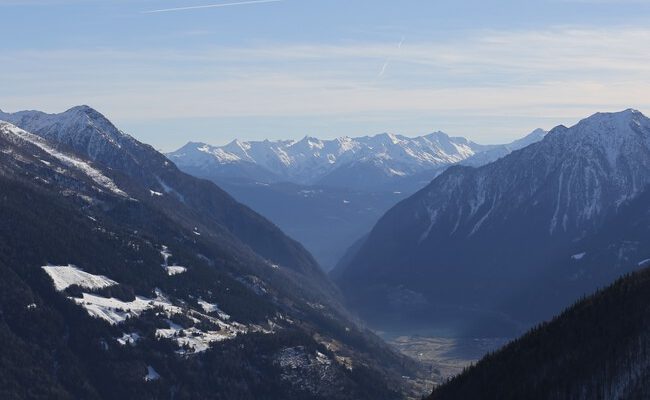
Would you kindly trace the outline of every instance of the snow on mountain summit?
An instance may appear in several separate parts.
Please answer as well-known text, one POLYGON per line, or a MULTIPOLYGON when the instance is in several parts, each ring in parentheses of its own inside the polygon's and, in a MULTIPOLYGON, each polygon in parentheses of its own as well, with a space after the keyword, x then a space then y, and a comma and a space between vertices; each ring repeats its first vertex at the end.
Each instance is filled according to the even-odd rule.
POLYGON ((214 169, 240 166, 257 167, 276 180, 284 180, 304 184, 315 184, 340 167, 359 165, 376 169, 385 176, 400 175, 412 175, 419 172, 459 162, 493 147, 476 144, 464 138, 451 137, 441 131, 429 135, 413 138, 389 133, 355 138, 341 137, 330 140, 323 140, 309 136, 299 140, 269 141, 258 141, 244 142, 236 140, 224 146, 213 146, 201 143, 189 143, 175 152, 168 154, 169 158, 182 168, 191 169, 214 169))
POLYGON ((109 147, 114 152, 120 149, 128 142, 133 142, 132 138, 118 129, 103 115, 89 106, 83 105, 74 107, 62 113, 56 114, 49 114, 39 111, 30 110, 13 113, 0 112, 0 119, 11 123, 31 133, 38 135, 51 142, 71 148, 94 161, 107 152, 109 147))

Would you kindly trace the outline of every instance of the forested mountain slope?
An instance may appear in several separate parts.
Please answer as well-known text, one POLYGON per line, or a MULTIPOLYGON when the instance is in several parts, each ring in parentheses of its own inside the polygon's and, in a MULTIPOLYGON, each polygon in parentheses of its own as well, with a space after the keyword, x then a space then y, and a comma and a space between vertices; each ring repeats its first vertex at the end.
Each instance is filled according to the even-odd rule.
POLYGON ((542 324, 496 353, 487 356, 475 366, 435 390, 429 400, 464 399, 493 399, 596 400, 645 399, 650 397, 650 294, 650 270, 644 269, 619 280, 611 286, 579 302, 548 323, 542 324))

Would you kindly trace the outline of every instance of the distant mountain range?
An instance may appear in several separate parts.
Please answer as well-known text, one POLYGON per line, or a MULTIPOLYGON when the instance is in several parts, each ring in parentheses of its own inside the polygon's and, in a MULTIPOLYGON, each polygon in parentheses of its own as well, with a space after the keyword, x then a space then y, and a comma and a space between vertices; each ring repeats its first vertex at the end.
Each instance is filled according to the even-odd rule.
POLYGON ((457 166, 449 168, 424 189, 395 206, 378 222, 364 242, 333 273, 351 305, 375 325, 387 330, 392 326, 446 327, 475 334, 512 335, 558 312, 580 296, 609 283, 622 274, 638 268, 639 262, 650 257, 650 236, 643 222, 650 211, 644 201, 650 179, 650 120, 637 111, 627 110, 623 112, 597 114, 571 127, 557 126, 542 140, 479 168, 457 166))
POLYGON ((488 355, 476 365, 435 390, 429 400, 482 399, 523 399, 538 400, 600 399, 605 400, 650 398, 650 362, 648 356, 650 349, 650 328, 648 306, 650 302, 650 270, 646 269, 625 277, 604 290, 577 303, 549 323, 541 325, 496 353, 488 355))
POLYGON ((538 129, 525 138, 506 145, 481 145, 460 137, 451 137, 441 132, 414 138, 385 133, 380 135, 355 138, 345 137, 329 140, 306 137, 301 140, 246 142, 236 140, 227 145, 218 147, 200 143, 189 143, 177 151, 167 154, 181 169, 197 175, 215 178, 241 178, 265 183, 288 182, 304 185, 314 185, 371 190, 394 189, 394 184, 402 179, 468 160, 480 154, 482 156, 467 163, 482 164, 492 161, 542 138, 546 132, 538 129))
POLYGON ((525 146, 542 139, 546 132, 540 129, 508 145, 479 145, 463 138, 452 138, 441 132, 415 138, 385 134, 369 137, 323 140, 307 137, 299 141, 233 142, 226 146, 216 147, 201 143, 191 143, 168 155, 184 172, 215 182, 238 200, 265 216, 306 247, 326 270, 333 269, 349 245, 367 233, 382 215, 399 201, 421 189, 450 165, 460 163, 471 165, 483 165, 525 146))
POLYGON ((212 183, 186 175, 163 155, 121 131, 97 111, 81 105, 58 115, 32 111, 0 114, 0 275, 0 338, 4 344, 0 372, 0 398, 99 399, 202 398, 206 399, 261 398, 322 399, 397 399, 408 393, 421 373, 416 363, 398 354, 371 333, 359 327, 341 305, 340 294, 307 251, 263 217, 239 203, 212 183))

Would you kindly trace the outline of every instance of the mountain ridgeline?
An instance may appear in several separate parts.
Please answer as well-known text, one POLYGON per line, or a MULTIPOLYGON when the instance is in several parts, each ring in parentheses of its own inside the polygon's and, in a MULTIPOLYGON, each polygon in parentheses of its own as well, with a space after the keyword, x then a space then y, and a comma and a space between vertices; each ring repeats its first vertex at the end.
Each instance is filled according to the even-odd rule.
POLYGON ((638 268, 639 262, 650 257, 647 217, 647 186, 650 181, 650 120, 637 111, 628 110, 618 113, 597 114, 569 128, 560 126, 552 130, 544 139, 482 167, 451 167, 418 193, 400 203, 387 213, 353 254, 333 272, 349 303, 374 325, 386 329, 409 326, 428 329, 451 328, 458 334, 479 335, 512 335, 555 314, 584 294, 608 284, 621 275, 638 268))
POLYGON ((487 356, 477 364, 434 391, 429 400, 473 399, 588 400, 645 399, 650 397, 650 295, 650 270, 645 269, 620 279, 609 287, 579 302, 548 323, 542 324, 496 353, 487 356))
POLYGON ((302 185, 321 186, 375 191, 388 190, 400 190, 405 181, 431 176, 431 171, 437 171, 447 166, 462 162, 474 165, 481 165, 495 160, 515 150, 541 139, 546 132, 537 130, 524 138, 506 145, 481 145, 461 137, 451 137, 441 132, 413 138, 388 133, 355 138, 345 137, 329 140, 306 137, 298 141, 290 140, 280 141, 244 142, 236 140, 225 146, 212 146, 207 144, 191 142, 174 152, 167 156, 186 172, 211 179, 241 179, 265 183, 288 182, 302 185))
POLYGON ((0 143, 0 290, 0 336, 7 345, 1 362, 0 393, 1 398, 96 399, 128 398, 223 399, 317 399, 402 398, 413 386, 401 376, 419 377, 419 366, 395 352, 371 333, 358 327, 341 305, 339 292, 305 249, 264 218, 234 200, 214 184, 184 174, 163 155, 123 133, 98 112, 84 105, 57 115, 31 111, 0 115, 0 143))

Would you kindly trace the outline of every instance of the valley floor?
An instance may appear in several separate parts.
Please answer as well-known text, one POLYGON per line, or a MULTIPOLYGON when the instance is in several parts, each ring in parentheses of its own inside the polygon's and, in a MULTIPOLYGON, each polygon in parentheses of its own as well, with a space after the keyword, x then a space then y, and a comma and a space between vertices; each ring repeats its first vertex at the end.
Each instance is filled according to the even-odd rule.
POLYGON ((497 350, 506 344, 511 339, 505 338, 457 338, 425 336, 407 336, 407 335, 392 337, 384 335, 385 339, 404 354, 423 363, 430 371, 431 380, 422 383, 426 393, 431 391, 434 385, 438 385, 450 378, 462 372, 464 368, 476 362, 488 353, 497 350))

